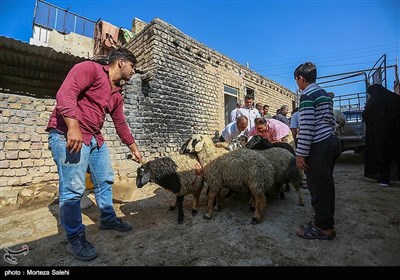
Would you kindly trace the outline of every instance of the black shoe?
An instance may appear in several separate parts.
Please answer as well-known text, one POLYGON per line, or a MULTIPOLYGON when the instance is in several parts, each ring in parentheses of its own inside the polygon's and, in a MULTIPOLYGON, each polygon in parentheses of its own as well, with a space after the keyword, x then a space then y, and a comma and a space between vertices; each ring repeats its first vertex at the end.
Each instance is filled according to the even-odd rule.
POLYGON ((102 230, 105 230, 112 229, 123 232, 125 231, 129 231, 133 228, 132 227, 129 223, 125 222, 122 221, 120 217, 119 219, 118 217, 113 220, 108 222, 105 222, 101 221, 100 223, 100 227, 98 227, 102 230))
POLYGON ((69 240, 69 242, 67 246, 67 251, 73 255, 77 259, 83 261, 89 261, 95 259, 98 255, 96 248, 95 248, 88 242, 86 238, 85 233, 82 233, 77 236, 69 240))

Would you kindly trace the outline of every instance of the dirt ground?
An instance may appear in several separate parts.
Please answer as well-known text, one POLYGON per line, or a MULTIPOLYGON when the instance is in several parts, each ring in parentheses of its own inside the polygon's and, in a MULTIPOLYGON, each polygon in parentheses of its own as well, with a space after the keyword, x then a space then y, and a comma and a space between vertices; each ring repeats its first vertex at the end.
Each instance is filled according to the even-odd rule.
POLYGON ((297 193, 293 190, 286 194, 286 200, 269 200, 263 220, 257 225, 250 225, 252 214, 249 210, 246 195, 235 194, 224 200, 221 212, 215 212, 212 220, 203 220, 206 198, 204 191, 201 197, 199 212, 196 217, 191 216, 191 196, 184 199, 185 222, 181 225, 177 225, 177 212, 168 212, 168 206, 174 199, 174 195, 155 185, 147 185, 141 189, 131 186, 115 186, 115 206, 117 213, 134 226, 132 232, 99 231, 99 216, 97 208, 93 206, 83 211, 84 222, 87 226, 87 237, 99 251, 99 257, 89 262, 80 262, 66 252, 65 234, 59 224, 59 212, 57 203, 42 205, 18 207, 3 207, 0 212, 1 240, 0 252, 5 255, 5 249, 20 250, 24 244, 29 246, 29 254, 15 256, 17 264, 8 264, 2 256, 0 262, 1 266, 19 267, 24 266, 171 266, 400 266, 400 182, 394 182, 391 187, 385 188, 376 185, 374 180, 363 177, 363 165, 359 156, 348 152, 342 154, 335 168, 334 176, 336 183, 336 222, 337 236, 333 241, 307 240, 297 237, 294 232, 298 226, 312 220, 313 210, 310 204, 310 196, 307 189, 302 189, 305 201, 305 207, 297 206, 297 193))

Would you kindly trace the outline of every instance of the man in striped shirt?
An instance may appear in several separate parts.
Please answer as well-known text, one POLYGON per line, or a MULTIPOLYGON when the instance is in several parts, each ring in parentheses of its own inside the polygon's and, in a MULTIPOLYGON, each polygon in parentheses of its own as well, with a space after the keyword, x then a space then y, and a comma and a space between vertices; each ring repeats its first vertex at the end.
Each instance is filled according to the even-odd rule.
POLYGON ((332 174, 336 160, 340 154, 340 143, 338 139, 335 135, 335 120, 333 110, 333 101, 326 91, 316 84, 317 72, 316 66, 309 61, 298 66, 294 72, 294 77, 298 86, 301 91, 299 110, 300 114, 300 123, 296 153, 296 164, 299 169, 305 170, 307 181, 307 185, 311 195, 311 203, 315 211, 314 222, 309 222, 307 226, 300 226, 296 233, 299 236, 306 239, 315 239, 332 240, 336 235, 334 224, 335 198, 335 186, 332 174))

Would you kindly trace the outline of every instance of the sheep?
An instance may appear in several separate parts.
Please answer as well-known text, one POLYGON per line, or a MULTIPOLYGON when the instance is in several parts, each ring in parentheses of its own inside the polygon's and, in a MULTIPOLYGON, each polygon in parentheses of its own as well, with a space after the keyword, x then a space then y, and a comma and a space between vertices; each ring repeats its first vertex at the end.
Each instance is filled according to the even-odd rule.
MULTIPOLYGON (((262 150, 269 149, 274 147, 278 147, 283 148, 287 150, 293 155, 295 156, 295 152, 292 146, 287 143, 281 142, 270 143, 269 141, 261 136, 257 135, 253 136, 252 136, 246 144, 246 148, 258 150, 262 150)), ((286 187, 285 191, 290 193, 290 186, 287 181, 285 183, 286 187)), ((280 196, 282 200, 283 198, 284 200, 285 196, 283 192, 281 192, 280 196)), ((303 181, 300 182, 300 187, 304 186, 303 185, 303 181)))
POLYGON ((337 136, 343 136, 344 134, 344 128, 346 121, 346 115, 342 112, 339 110, 335 109, 334 111, 335 123, 335 131, 337 136))
MULTIPOLYGON (((225 154, 229 152, 228 143, 226 142, 218 142, 213 144, 213 145, 215 148, 214 150, 213 148, 213 153, 212 157, 215 158, 216 158, 225 154)), ((188 143, 193 139, 191 138, 185 141, 185 142, 181 147, 179 151, 180 154, 189 153, 186 151, 185 153, 185 148, 186 150, 188 143)), ((228 194, 225 196, 228 197, 234 192, 231 190, 229 190, 228 194)), ((209 193, 209 188, 207 188, 206 193, 207 196, 209 193)), ((216 202, 213 203, 216 204, 216 202)))
MULTIPOLYGON (((269 148, 278 147, 283 148, 295 155, 295 152, 293 148, 290 144, 283 142, 276 142, 272 143, 270 142, 265 138, 259 135, 255 135, 250 137, 245 145, 245 147, 249 149, 260 150, 271 149, 269 148)), ((285 183, 286 187, 285 191, 290 193, 290 186, 287 182, 285 183)), ((283 191, 280 192, 280 197, 281 199, 285 199, 285 195, 283 191)), ((303 184, 302 182, 301 185, 303 184)))
MULTIPOLYGON (((270 162, 274 169, 274 181, 277 185, 279 190, 284 183, 291 183, 295 189, 298 195, 299 200, 298 204, 301 206, 304 206, 304 200, 300 188, 302 184, 304 176, 304 172, 296 167, 296 158, 288 150, 277 147, 263 150, 258 150, 258 152, 264 156, 270 162)), ((282 192, 281 197, 282 199, 282 192)))
POLYGON ((231 151, 236 149, 245 147, 246 144, 248 140, 248 136, 245 134, 240 134, 240 135, 236 137, 230 141, 228 146, 227 149, 231 151))
POLYGON ((290 152, 295 156, 295 152, 293 148, 290 144, 283 142, 276 142, 272 143, 267 140, 267 139, 259 135, 255 135, 251 137, 250 137, 245 146, 246 148, 250 149, 259 150, 263 150, 271 148, 276 147, 284 148, 290 152))
POLYGON ((255 209, 251 224, 258 224, 262 217, 266 206, 266 201, 265 192, 274 197, 278 190, 274 189, 274 169, 269 161, 258 151, 247 149, 238 149, 225 154, 221 156, 216 155, 216 149, 209 137, 196 135, 190 140, 184 150, 185 153, 193 153, 197 154, 199 161, 203 167, 204 174, 204 178, 207 183, 210 190, 207 207, 207 213, 202 217, 205 219, 211 219, 213 208, 213 202, 216 197, 219 198, 222 187, 227 187, 236 191, 250 190, 252 197, 255 202, 255 209))
POLYGON ((138 188, 141 188, 149 182, 153 182, 170 191, 176 195, 176 199, 173 205, 170 206, 169 210, 174 210, 178 206, 178 224, 182 224, 184 216, 183 209, 183 201, 186 194, 193 194, 192 216, 197 215, 198 207, 199 197, 202 190, 204 181, 202 169, 196 157, 196 156, 185 154, 173 154, 172 157, 167 157, 157 158, 144 164, 137 169, 137 173, 136 184, 138 188))

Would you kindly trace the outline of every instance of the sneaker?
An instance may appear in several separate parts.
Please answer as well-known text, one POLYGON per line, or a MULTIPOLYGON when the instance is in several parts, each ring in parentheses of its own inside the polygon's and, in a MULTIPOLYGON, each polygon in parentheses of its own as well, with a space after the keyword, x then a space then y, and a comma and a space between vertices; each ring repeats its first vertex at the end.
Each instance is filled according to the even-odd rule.
POLYGON ((67 251, 73 255, 77 259, 83 261, 89 261, 95 259, 98 255, 96 248, 95 248, 88 242, 86 238, 85 233, 82 233, 77 236, 69 240, 69 242, 67 246, 67 251))
POLYGON ((123 232, 125 231, 129 231, 133 228, 132 227, 129 223, 125 222, 123 222, 121 218, 116 217, 114 220, 108 222, 104 222, 102 221, 101 220, 99 229, 101 230, 105 230, 112 229, 123 232))
POLYGON ((390 185, 388 180, 385 180, 381 179, 377 181, 377 185, 378 184, 383 187, 389 187, 389 185, 390 185))

